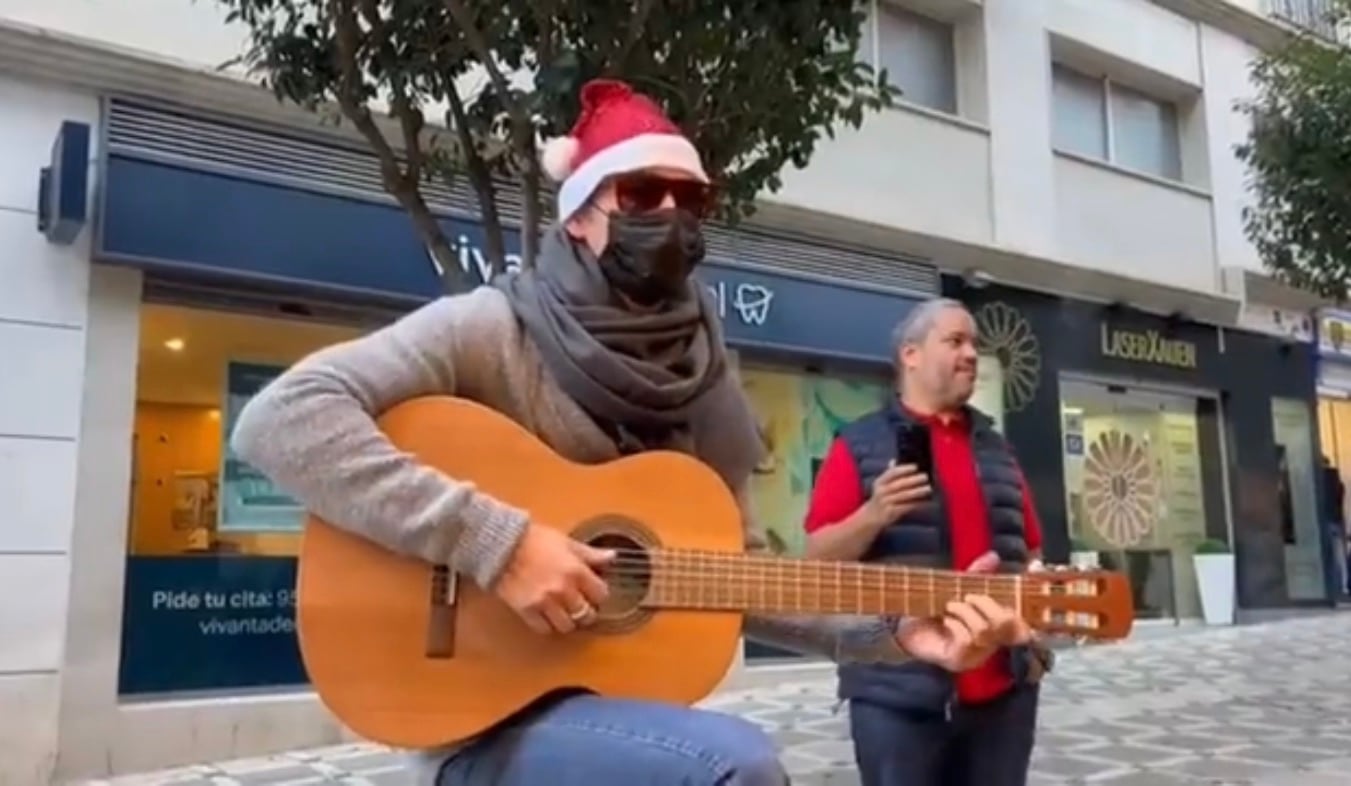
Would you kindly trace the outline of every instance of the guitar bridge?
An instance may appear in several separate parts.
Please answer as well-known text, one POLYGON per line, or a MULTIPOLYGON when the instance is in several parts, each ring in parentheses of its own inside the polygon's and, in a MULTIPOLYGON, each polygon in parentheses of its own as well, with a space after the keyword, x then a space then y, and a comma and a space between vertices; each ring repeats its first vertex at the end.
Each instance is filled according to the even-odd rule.
POLYGON ((428 627, 426 638, 426 657, 436 659, 446 659, 454 657, 455 641, 455 606, 457 574, 446 565, 437 565, 432 568, 430 585, 428 627))

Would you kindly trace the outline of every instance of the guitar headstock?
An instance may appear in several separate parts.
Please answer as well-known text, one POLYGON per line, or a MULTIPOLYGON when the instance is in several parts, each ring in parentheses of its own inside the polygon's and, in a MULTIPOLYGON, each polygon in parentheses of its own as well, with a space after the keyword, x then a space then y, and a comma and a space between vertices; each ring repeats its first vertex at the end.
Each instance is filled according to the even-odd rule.
POLYGON ((1064 635, 1090 640, 1107 641, 1124 639, 1130 634, 1134 620, 1133 598, 1128 576, 1118 572, 1065 566, 1047 566, 1044 570, 1024 574, 1022 600, 1025 619, 1033 628, 1052 635, 1064 635))

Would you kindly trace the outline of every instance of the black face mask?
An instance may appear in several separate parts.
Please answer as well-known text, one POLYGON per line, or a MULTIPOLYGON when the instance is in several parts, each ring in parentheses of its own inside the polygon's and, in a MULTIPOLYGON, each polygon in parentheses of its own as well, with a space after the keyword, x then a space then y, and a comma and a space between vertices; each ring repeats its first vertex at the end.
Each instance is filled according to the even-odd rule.
POLYGON ((690 212, 677 209, 663 209, 635 215, 615 213, 609 215, 609 242, 598 260, 602 273, 613 288, 639 305, 651 306, 680 297, 685 291, 686 280, 705 255, 705 245, 699 221, 690 212))

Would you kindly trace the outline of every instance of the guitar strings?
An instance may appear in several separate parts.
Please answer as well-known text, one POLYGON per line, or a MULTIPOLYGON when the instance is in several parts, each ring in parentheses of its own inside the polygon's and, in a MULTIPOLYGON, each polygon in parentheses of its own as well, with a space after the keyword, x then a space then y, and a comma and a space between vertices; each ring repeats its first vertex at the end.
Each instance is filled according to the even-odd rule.
POLYGON ((1014 581, 988 581, 976 574, 965 579, 957 577, 936 577, 932 580, 922 579, 887 577, 880 575, 859 574, 843 579, 820 574, 788 575, 784 573, 756 568, 729 570, 723 569, 702 569, 696 566, 659 564, 655 566, 645 563, 630 565, 615 565, 602 571, 602 577, 626 578, 633 577, 651 577, 653 581, 668 582, 686 580, 691 582, 706 581, 766 580, 770 579, 787 580, 798 586, 828 588, 836 587, 838 592, 852 592, 858 589, 898 592, 916 592, 927 591, 972 594, 1016 593, 1020 589, 1025 592, 1029 587, 1021 587, 1014 581))
MULTIPOLYGON (((976 575, 966 578, 948 577, 919 581, 886 580, 879 576, 860 576, 859 580, 837 581, 824 575, 793 577, 792 589, 777 588, 767 585, 746 587, 737 582, 755 582, 775 577, 782 579, 790 577, 753 568, 734 572, 701 570, 695 567, 658 565, 655 569, 645 563, 641 565, 620 565, 617 569, 603 571, 603 577, 611 578, 637 577, 645 579, 660 593, 697 595, 725 593, 752 594, 760 597, 789 595, 804 592, 817 596, 843 598, 860 595, 881 596, 950 596, 983 594, 997 599, 1015 601, 1020 595, 1039 594, 1011 582, 984 584, 983 577, 976 575), (731 583, 720 586, 713 582, 719 579, 731 583)), ((1090 597, 1097 593, 1070 593, 1090 597)))
POLYGON ((645 562, 686 560, 720 566, 754 565, 760 567, 798 570, 803 568, 877 571, 882 570, 900 570, 916 575, 924 575, 1000 579, 1011 581, 1024 574, 974 573, 950 570, 917 567, 894 564, 845 562, 841 561, 798 559, 767 554, 660 548, 650 550, 627 548, 609 549, 615 553, 618 561, 634 561, 645 562))
POLYGON ((760 577, 775 575, 798 580, 814 579, 855 584, 860 580, 874 580, 878 583, 953 586, 988 586, 1011 589, 1021 585, 1058 582, 1093 581, 1087 576, 1064 577, 1051 580, 1038 576, 1028 583, 1023 575, 968 573, 892 565, 785 559, 780 557, 711 552, 697 552, 662 550, 616 549, 617 557, 602 570, 608 573, 617 572, 622 575, 636 575, 645 572, 714 578, 735 578, 753 574, 760 577))
POLYGON ((1092 580, 1096 571, 1044 571, 1026 574, 980 573, 883 563, 865 563, 791 558, 772 554, 729 552, 707 550, 662 548, 640 549, 622 547, 608 550, 615 552, 618 561, 626 562, 633 561, 646 562, 684 560, 722 566, 754 565, 760 567, 799 570, 803 568, 878 571, 903 571, 915 575, 1014 581, 1028 576, 1047 582, 1092 580))
POLYGON ((650 582, 647 593, 658 601, 735 595, 755 598, 766 606, 785 607, 788 596, 809 592, 809 600, 854 600, 866 607, 901 596, 924 598, 916 603, 935 603, 961 595, 982 594, 1007 604, 1017 604, 1021 596, 1051 597, 1050 585, 1065 584, 1065 595, 1083 599, 1100 597, 1092 577, 1084 573, 1034 576, 1031 581, 1024 575, 966 573, 903 566, 786 559, 772 555, 742 554, 727 552, 618 548, 616 558, 602 573, 613 578, 640 577, 650 582), (792 591, 765 586, 708 586, 711 580, 754 582, 772 578, 793 580, 792 591), (887 575, 898 568, 907 572, 901 576, 887 575), (778 603, 769 603, 769 597, 774 596, 778 603))

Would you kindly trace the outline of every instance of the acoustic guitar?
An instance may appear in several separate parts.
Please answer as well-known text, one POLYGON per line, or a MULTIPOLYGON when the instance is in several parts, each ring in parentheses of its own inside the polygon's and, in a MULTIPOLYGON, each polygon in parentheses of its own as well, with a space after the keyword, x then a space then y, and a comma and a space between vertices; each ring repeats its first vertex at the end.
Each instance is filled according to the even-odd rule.
POLYGON ((596 623, 582 631, 553 637, 534 633, 503 602, 447 569, 393 554, 314 516, 306 522, 299 564, 297 613, 301 651, 311 682, 329 709, 352 730, 371 740, 397 747, 424 748, 459 742, 483 732, 540 697, 559 689, 579 687, 604 695, 693 704, 713 691, 728 672, 740 647, 743 617, 746 613, 939 615, 947 601, 970 593, 987 594, 1010 606, 1041 631, 1104 640, 1125 638, 1133 622, 1131 596, 1124 576, 1106 572, 985 575, 868 564, 808 561, 746 553, 739 507, 717 474, 691 457, 674 452, 651 452, 587 466, 565 460, 515 422, 474 402, 450 397, 426 397, 400 404, 377 420, 395 446, 424 463, 531 513, 535 521, 564 530, 576 539, 619 552, 604 576, 612 592, 596 623))

